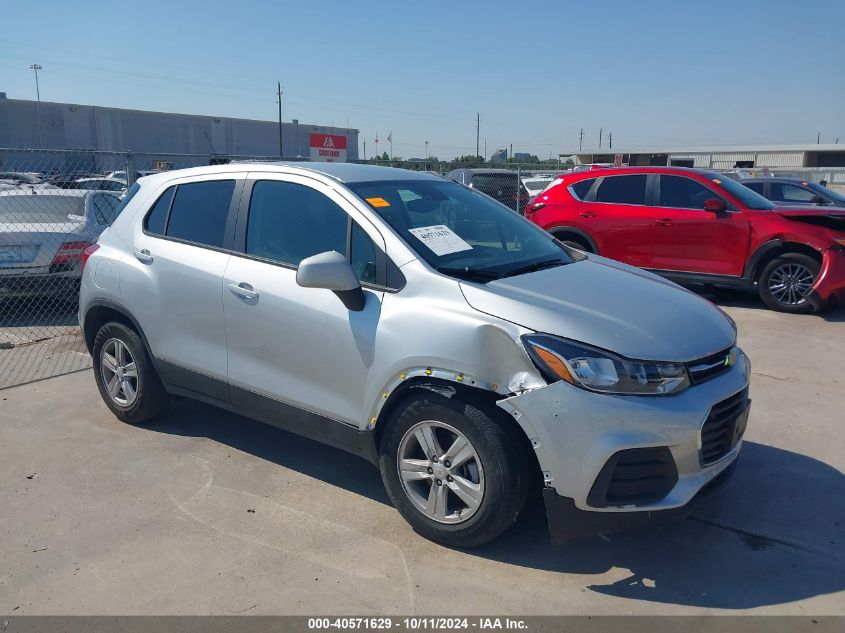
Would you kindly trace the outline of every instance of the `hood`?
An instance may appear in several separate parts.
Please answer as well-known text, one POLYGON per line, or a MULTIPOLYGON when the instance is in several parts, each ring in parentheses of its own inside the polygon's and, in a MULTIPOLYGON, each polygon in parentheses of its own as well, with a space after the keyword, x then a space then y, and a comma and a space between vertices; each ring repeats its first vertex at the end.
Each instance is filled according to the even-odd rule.
POLYGON ((838 233, 845 233, 845 208, 841 207, 825 206, 813 206, 811 207, 796 207, 792 208, 778 207, 774 212, 789 220, 824 227, 832 230, 838 233))
POLYGON ((484 285, 461 281, 460 285, 468 303, 475 309, 536 331, 555 335, 596 346, 632 359, 664 361, 692 361, 720 351, 734 344, 736 336, 735 327, 727 315, 708 301, 660 277, 612 260, 590 255, 588 259, 566 265, 490 282, 484 285))
POLYGON ((845 208, 834 206, 807 205, 809 206, 780 207, 780 205, 771 211, 787 218, 796 217, 816 216, 823 217, 834 217, 845 218, 845 208))

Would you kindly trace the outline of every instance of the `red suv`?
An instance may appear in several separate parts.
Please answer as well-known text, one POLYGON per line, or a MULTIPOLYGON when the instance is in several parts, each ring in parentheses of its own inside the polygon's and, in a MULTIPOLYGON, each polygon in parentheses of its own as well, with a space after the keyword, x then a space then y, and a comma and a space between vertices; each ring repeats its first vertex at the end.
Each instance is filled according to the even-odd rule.
POLYGON ((722 174, 692 169, 665 167, 630 167, 601 169, 563 175, 526 207, 526 217, 568 245, 657 272, 680 283, 704 283, 755 288, 768 307, 787 312, 802 312, 821 309, 830 299, 845 299, 845 208, 821 207, 778 207, 755 192, 722 174))

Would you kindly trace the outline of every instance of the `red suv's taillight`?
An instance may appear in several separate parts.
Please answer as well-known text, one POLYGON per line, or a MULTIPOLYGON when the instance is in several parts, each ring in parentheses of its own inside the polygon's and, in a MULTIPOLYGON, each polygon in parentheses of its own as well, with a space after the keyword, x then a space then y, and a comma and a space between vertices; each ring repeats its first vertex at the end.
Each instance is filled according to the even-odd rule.
POLYGON ((534 202, 526 206, 526 212, 529 213, 535 212, 541 209, 545 206, 545 203, 537 201, 539 202, 534 202))
POLYGON ((98 244, 94 243, 85 248, 82 254, 81 267, 81 271, 82 273, 89 257, 100 248, 98 244))

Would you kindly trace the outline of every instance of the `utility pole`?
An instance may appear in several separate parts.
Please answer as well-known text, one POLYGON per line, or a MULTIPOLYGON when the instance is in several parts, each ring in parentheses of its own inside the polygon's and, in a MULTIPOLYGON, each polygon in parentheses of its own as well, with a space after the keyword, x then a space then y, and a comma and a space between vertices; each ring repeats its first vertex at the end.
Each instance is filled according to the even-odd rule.
POLYGON ((511 143, 510 146, 510 158, 513 159, 513 147, 511 143))
POLYGON ((35 74, 36 89, 37 95, 37 101, 40 102, 40 91, 38 77, 38 71, 43 69, 42 65, 37 64, 33 64, 28 67, 33 70, 35 74))
POLYGON ((598 143, 599 149, 601 149, 602 143, 602 136, 603 130, 604 129, 600 128, 599 135, 599 145, 598 143))
POLYGON ((818 132, 817 135, 817 144, 820 144, 820 132, 818 132))
POLYGON ((487 159, 487 139, 485 138, 484 146, 485 150, 484 155, 484 160, 486 163, 487 159))
POLYGON ((423 143, 425 143, 425 150, 426 154, 425 158, 428 159, 430 156, 428 149, 429 143, 430 141, 427 140, 423 143))
POLYGON ((284 159, 283 148, 283 137, 282 114, 282 92, 280 82, 277 81, 278 112, 278 121, 279 143, 279 152, 280 158, 284 159))
POLYGON ((476 139, 476 157, 480 156, 480 113, 477 113, 477 117, 476 126, 477 130, 476 139))
POLYGON ((35 106, 35 112, 38 143, 39 148, 43 146, 42 135, 40 127, 40 117, 39 113, 40 95, 40 91, 38 79, 38 71, 44 69, 41 65, 36 63, 29 66, 35 72, 35 76, 37 99, 35 106))
POLYGON ((583 128, 580 129, 579 138, 579 152, 582 151, 582 147, 583 141, 584 132, 583 128))
POLYGON ((364 138, 363 143, 363 159, 366 160, 366 141, 364 138))
POLYGON ((612 149, 612 132, 609 132, 609 149, 612 149))

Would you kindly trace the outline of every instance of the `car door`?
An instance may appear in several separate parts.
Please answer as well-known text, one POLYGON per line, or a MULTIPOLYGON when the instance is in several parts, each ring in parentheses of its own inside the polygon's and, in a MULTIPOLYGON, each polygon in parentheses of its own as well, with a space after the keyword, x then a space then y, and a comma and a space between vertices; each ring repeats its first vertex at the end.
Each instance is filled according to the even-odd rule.
POLYGON ((121 297, 141 326, 166 381, 178 386, 228 401, 226 336, 223 315, 223 276, 230 256, 237 199, 244 180, 244 175, 221 174, 183 180, 163 187, 149 212, 136 229, 133 254, 125 257, 120 276, 121 297))
POLYGON ((228 372, 233 401, 245 409, 268 405, 254 394, 357 426, 367 416, 364 396, 367 377, 374 356, 376 328, 379 322, 383 293, 375 284, 376 251, 384 252, 384 241, 374 227, 346 199, 326 185, 309 177, 254 173, 239 215, 237 247, 225 273, 223 297, 228 345, 228 372), (349 311, 332 290, 299 287, 296 282, 297 265, 306 257, 332 250, 348 255, 365 288, 366 302, 362 312, 349 311))
POLYGON ((653 217, 646 198, 648 174, 625 174, 599 177, 576 205, 573 224, 593 238, 600 254, 638 267, 650 267, 652 260, 650 234, 653 228, 653 217))
POLYGON ((729 209, 719 214, 704 210, 704 201, 712 198, 725 199, 717 193, 697 180, 681 175, 660 174, 655 187, 655 227, 653 243, 653 268, 659 270, 688 272, 738 276, 742 275, 750 237, 750 225, 744 214, 733 209, 726 200, 729 209))

